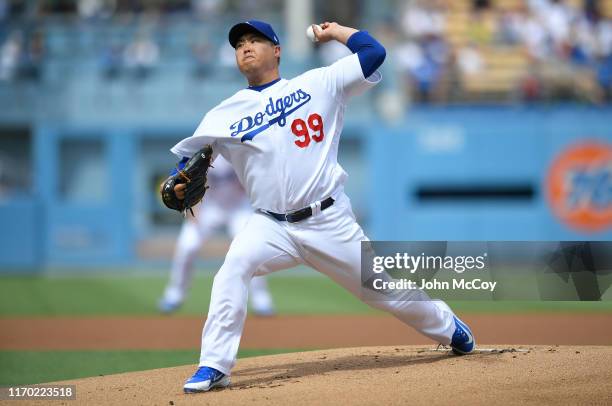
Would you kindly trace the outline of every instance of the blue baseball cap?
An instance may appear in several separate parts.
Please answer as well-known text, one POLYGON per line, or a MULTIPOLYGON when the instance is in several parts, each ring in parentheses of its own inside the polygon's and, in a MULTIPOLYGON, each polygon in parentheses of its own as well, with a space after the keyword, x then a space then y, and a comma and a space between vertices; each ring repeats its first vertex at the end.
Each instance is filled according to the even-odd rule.
POLYGON ((270 24, 260 21, 254 20, 250 20, 245 22, 239 23, 235 25, 230 29, 229 34, 229 41, 231 46, 235 48, 237 43, 241 36, 249 32, 254 32, 262 35, 266 38, 270 40, 275 46, 280 44, 278 37, 270 24))

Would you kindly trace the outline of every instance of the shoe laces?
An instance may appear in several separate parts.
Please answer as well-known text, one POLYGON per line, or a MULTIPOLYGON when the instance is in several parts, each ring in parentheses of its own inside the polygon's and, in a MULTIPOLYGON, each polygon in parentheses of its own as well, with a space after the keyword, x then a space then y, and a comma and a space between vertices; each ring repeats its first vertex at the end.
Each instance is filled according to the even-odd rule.
POLYGON ((453 342, 455 342, 457 340, 467 341, 469 338, 467 332, 459 325, 458 324, 455 333, 454 331, 453 338, 453 342))
POLYGON ((209 367, 200 367, 196 372, 194 376, 205 380, 210 379, 210 380, 214 380, 221 372, 209 367))

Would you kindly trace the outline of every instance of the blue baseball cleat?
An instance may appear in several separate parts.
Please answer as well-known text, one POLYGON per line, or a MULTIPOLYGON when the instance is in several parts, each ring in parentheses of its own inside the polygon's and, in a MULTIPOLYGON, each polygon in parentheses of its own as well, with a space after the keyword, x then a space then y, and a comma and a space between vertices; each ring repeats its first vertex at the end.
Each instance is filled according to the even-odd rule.
POLYGON ((184 384, 184 393, 192 393, 205 392, 217 387, 226 387, 230 385, 230 377, 213 368, 203 366, 198 368, 195 374, 184 384))
POLYGON ((276 315, 274 308, 253 308, 252 312, 254 316, 261 317, 272 317, 276 315))
POLYGON ((182 305, 182 302, 172 301, 170 301, 166 299, 161 299, 158 303, 158 311, 164 314, 170 314, 175 312, 179 310, 179 309, 182 305))
POLYGON ((473 334, 467 325, 460 320, 454 316, 454 320, 456 329, 452 337, 452 340, 450 345, 453 352, 457 355, 465 355, 471 353, 474 349, 476 344, 474 338, 473 334))

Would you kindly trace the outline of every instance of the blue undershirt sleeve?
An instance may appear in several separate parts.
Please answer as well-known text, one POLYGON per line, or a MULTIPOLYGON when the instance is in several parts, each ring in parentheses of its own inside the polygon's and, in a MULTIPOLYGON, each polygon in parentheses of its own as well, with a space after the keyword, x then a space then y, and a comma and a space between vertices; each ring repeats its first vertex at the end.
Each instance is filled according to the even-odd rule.
POLYGON ((188 157, 184 157, 178 162, 177 167, 173 168, 171 172, 170 171, 170 176, 174 176, 175 175, 178 173, 178 170, 182 170, 185 166, 189 159, 188 157))
POLYGON ((357 53, 365 79, 375 72, 382 64, 386 55, 386 51, 384 47, 366 31, 358 31, 349 37, 346 45, 353 53, 357 53))

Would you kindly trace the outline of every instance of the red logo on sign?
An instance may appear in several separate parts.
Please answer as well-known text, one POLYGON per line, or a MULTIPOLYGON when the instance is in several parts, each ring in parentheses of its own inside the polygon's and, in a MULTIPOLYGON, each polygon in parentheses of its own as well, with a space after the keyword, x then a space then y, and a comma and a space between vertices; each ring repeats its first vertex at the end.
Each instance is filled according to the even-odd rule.
POLYGON ((547 182, 547 194, 554 213, 565 223, 571 227, 583 231, 593 232, 603 230, 612 226, 612 145, 596 141, 592 141, 573 145, 561 153, 554 161, 549 172, 547 182))

